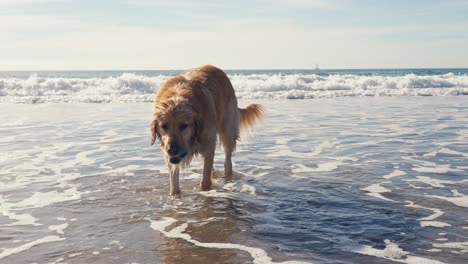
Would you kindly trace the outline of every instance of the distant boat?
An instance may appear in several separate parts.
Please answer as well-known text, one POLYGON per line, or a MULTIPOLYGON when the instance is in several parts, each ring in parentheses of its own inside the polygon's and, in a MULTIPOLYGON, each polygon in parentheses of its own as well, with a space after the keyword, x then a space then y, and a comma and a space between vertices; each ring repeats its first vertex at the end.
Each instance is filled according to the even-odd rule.
POLYGON ((318 63, 317 65, 316 63, 315 70, 320 70, 319 65, 318 67, 318 63))

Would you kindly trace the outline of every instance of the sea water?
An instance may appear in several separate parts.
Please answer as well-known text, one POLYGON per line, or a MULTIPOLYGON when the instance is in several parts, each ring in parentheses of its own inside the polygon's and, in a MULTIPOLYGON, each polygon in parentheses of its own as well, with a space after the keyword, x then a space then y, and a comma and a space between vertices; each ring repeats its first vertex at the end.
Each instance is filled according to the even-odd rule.
POLYGON ((2 73, 0 84, 0 263, 354 263, 466 263, 468 248, 468 111, 466 70, 362 70, 342 72, 310 71, 229 71, 241 106, 257 101, 267 108, 265 119, 257 124, 256 130, 239 144, 233 159, 235 179, 232 183, 223 181, 223 149, 218 147, 215 159, 216 180, 213 189, 207 192, 198 191, 202 164, 197 159, 181 176, 182 197, 176 199, 169 196, 167 169, 158 146, 150 146, 149 127, 154 94, 163 81, 178 72, 30 72, 2 73), (292 100, 287 98, 309 98, 304 100, 292 100))
MULTIPOLYGON (((235 88, 237 97, 241 99, 304 99, 330 97, 370 96, 425 96, 468 95, 468 69, 392 69, 387 70, 238 70, 226 71, 235 88)), ((0 72, 0 102, 21 103, 65 102, 70 103, 141 102, 152 102, 156 90, 169 78, 181 72, 179 71, 61 71, 56 72, 44 71, 36 72, 0 72)))

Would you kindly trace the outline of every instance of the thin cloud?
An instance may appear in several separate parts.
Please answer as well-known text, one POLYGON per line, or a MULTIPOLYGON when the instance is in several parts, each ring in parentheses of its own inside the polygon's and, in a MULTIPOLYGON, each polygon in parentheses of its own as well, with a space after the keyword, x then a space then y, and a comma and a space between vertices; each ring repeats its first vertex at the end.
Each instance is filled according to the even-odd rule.
POLYGON ((75 25, 81 21, 77 18, 65 16, 38 15, 21 15, 13 14, 11 15, 4 15, 0 16, 0 28, 5 27, 9 28, 10 30, 15 26, 21 27, 26 26, 31 27, 31 26, 35 27, 52 26, 64 26, 75 25))
POLYGON ((60 2, 66 2, 70 0, 0 0, 0 6, 20 6, 24 5, 43 4, 60 2))
POLYGON ((165 1, 155 0, 156 1, 150 0, 121 0, 120 3, 122 4, 138 6, 158 7, 171 8, 179 9, 204 8, 217 8, 229 5, 228 3, 223 3, 211 1, 198 1, 176 0, 169 1, 163 0, 165 1))
POLYGON ((333 9, 338 7, 338 3, 336 1, 328 0, 267 0, 263 0, 261 1, 267 3, 265 4, 274 5, 279 5, 286 8, 303 9, 333 9))

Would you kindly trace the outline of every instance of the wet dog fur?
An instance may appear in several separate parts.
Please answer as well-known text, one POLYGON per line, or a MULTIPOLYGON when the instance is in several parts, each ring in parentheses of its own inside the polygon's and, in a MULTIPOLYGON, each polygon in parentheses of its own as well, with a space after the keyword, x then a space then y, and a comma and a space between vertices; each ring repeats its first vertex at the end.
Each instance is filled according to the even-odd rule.
POLYGON ((153 111, 153 120, 151 124, 151 145, 158 139, 169 170, 170 184, 170 195, 178 196, 181 192, 179 182, 179 170, 187 166, 195 155, 200 155, 203 160, 203 168, 200 188, 204 191, 209 190, 212 184, 212 172, 214 155, 218 136, 224 148, 225 154, 224 166, 226 180, 232 179, 232 154, 236 147, 236 143, 239 139, 240 129, 252 127, 256 121, 262 118, 264 113, 263 107, 258 104, 252 104, 243 109, 238 108, 237 99, 231 83, 226 74, 221 70, 211 65, 206 65, 183 73, 166 81, 159 90, 156 96, 153 111))

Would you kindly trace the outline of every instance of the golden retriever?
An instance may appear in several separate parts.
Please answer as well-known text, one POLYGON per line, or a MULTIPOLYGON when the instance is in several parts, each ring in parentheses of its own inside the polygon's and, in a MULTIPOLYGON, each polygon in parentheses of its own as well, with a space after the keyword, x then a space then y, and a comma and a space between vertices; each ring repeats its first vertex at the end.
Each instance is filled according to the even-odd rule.
POLYGON ((166 81, 156 95, 151 126, 151 145, 158 139, 169 170, 170 184, 170 195, 179 195, 181 191, 179 184, 179 167, 183 168, 190 163, 193 156, 200 154, 203 159, 203 169, 200 187, 203 191, 209 190, 212 184, 213 162, 218 134, 225 151, 225 176, 227 180, 232 179, 232 166, 231 157, 239 137, 240 128, 247 128, 253 126, 256 121, 263 117, 264 110, 260 104, 252 104, 243 109, 239 108, 233 87, 227 75, 220 69, 211 65, 206 65, 183 73, 166 81))

